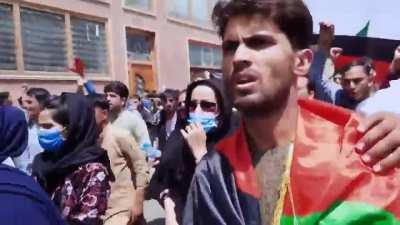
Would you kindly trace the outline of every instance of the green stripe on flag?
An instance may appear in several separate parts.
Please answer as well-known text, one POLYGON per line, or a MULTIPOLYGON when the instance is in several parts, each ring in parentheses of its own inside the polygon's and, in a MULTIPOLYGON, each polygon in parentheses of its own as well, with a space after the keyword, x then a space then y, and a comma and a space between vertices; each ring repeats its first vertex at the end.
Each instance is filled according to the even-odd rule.
POLYGON ((356 36, 361 37, 367 37, 368 35, 368 33, 370 22, 369 20, 366 25, 356 34, 356 36))
POLYGON ((370 205, 364 203, 356 202, 345 201, 343 202, 338 202, 332 205, 327 211, 323 212, 317 212, 311 215, 307 216, 300 217, 296 217, 296 219, 292 216, 282 216, 280 225, 400 225, 400 221, 391 213, 380 208, 370 205))

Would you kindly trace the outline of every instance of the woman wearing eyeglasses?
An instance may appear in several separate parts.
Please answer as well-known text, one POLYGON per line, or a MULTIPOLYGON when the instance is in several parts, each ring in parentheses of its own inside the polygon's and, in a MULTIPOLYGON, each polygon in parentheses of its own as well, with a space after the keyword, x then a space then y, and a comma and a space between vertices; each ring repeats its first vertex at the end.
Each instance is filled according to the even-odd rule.
POLYGON ((197 163, 213 146, 219 140, 228 133, 230 125, 232 107, 224 96, 219 81, 213 80, 202 80, 194 82, 187 87, 187 93, 185 103, 185 111, 187 120, 184 129, 174 131, 166 144, 164 152, 159 165, 150 183, 150 190, 152 197, 156 199, 164 206, 166 213, 166 225, 178 224, 180 223, 183 210, 191 180, 197 163))

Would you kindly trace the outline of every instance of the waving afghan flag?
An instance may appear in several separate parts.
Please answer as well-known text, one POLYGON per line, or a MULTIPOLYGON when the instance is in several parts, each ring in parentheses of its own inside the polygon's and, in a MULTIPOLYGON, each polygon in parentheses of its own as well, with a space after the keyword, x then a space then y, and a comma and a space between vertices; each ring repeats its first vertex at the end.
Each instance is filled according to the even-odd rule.
POLYGON ((361 135, 355 130, 358 124, 357 119, 350 111, 320 102, 315 101, 299 100, 300 109, 296 140, 294 144, 293 158, 291 167, 289 187, 285 197, 283 212, 280 222, 281 225, 366 225, 391 225, 400 224, 400 174, 396 169, 384 175, 374 174, 369 167, 365 166, 358 155, 354 150, 354 145, 361 135))

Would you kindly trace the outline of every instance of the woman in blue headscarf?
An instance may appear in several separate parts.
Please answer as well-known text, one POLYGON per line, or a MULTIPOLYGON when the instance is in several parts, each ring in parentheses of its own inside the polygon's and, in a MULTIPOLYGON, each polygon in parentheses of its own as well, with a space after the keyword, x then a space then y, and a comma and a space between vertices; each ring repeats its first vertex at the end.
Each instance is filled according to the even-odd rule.
POLYGON ((10 157, 16 157, 22 154, 27 145, 28 137, 28 129, 26 120, 23 112, 15 107, 8 106, 0 107, 0 204, 0 212, 1 224, 14 225, 29 225, 33 224, 48 225, 63 225, 65 224, 56 208, 46 194, 34 180, 8 163, 6 162, 11 162, 10 157))

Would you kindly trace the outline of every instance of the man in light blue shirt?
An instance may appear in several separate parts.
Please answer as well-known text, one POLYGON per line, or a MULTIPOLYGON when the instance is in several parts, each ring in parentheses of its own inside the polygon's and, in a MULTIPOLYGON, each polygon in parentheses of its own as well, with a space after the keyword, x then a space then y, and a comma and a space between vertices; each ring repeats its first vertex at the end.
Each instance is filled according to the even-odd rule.
POLYGON ((107 84, 104 88, 104 92, 108 101, 110 105, 110 113, 109 115, 112 126, 123 129, 129 131, 141 148, 146 154, 150 158, 157 158, 161 155, 160 151, 152 147, 150 138, 148 130, 145 122, 139 113, 134 113, 127 110, 124 110, 126 106, 126 102, 129 95, 129 90, 126 85, 119 81, 114 81, 107 84))

